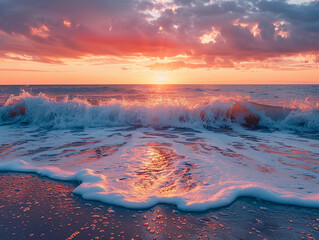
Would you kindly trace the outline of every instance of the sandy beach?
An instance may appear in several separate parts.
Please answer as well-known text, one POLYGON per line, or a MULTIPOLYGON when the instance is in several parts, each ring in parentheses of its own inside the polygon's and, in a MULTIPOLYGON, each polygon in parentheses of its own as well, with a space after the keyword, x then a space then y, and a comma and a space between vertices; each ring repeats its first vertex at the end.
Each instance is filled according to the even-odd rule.
POLYGON ((0 179, 0 211, 1 217, 0 222, 1 240, 14 239, 319 239, 319 209, 306 208, 275 204, 251 198, 243 198, 239 199, 229 206, 199 213, 183 212, 179 211, 172 205, 158 205, 150 209, 142 210, 131 210, 94 201, 87 201, 72 193, 77 184, 73 182, 64 182, 54 181, 31 174, 2 173, 0 179))

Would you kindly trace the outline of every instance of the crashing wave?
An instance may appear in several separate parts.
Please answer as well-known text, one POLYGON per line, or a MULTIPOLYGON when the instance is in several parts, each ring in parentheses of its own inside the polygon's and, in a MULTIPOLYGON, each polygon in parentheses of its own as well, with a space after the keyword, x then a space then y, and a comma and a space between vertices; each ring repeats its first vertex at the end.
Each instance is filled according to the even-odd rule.
POLYGON ((282 107, 266 105, 254 103, 246 99, 238 98, 213 97, 209 101, 191 102, 181 99, 176 99, 154 100, 145 102, 118 100, 113 99, 107 102, 100 102, 94 99, 74 99, 70 100, 67 98, 58 101, 43 94, 33 95, 23 91, 19 96, 11 96, 6 102, 4 106, 0 107, 0 124, 35 124, 39 126, 58 128, 83 127, 139 126, 170 127, 203 127, 207 126, 214 127, 238 125, 244 126, 250 128, 256 128, 260 127, 279 130, 286 129, 318 133, 319 129, 319 104, 310 104, 307 100, 303 101, 292 100, 290 105, 282 107))

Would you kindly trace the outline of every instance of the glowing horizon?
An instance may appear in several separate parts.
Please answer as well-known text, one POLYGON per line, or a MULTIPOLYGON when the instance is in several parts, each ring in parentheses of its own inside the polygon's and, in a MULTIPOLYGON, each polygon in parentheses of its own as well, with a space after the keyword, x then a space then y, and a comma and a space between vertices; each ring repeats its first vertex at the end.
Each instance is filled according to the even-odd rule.
POLYGON ((317 28, 319 20, 319 1, 271 1, 229 0, 221 1, 195 0, 183 1, 179 0, 111 1, 97 1, 71 0, 67 2, 61 0, 53 1, 45 0, 40 2, 35 0, 24 1, 14 0, 10 1, 0 0, 0 80, 0 84, 10 85, 25 84, 254 84, 319 84, 319 32, 317 28))

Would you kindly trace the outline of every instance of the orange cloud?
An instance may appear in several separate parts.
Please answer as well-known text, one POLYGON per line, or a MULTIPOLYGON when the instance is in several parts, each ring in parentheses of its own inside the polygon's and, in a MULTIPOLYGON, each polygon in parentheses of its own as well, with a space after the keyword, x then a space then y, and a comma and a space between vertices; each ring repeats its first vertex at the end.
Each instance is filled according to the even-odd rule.
MULTIPOLYGON (((257 1, 243 0, 239 2, 235 0, 212 2, 190 0, 186 1, 155 1, 147 0, 143 1, 133 0, 113 1, 57 0, 42 0, 40 5, 37 1, 24 1, 13 0, 0 2, 0 16, 4 16, 0 22, 0 58, 10 60, 56 64, 64 64, 81 59, 85 62, 89 57, 116 58, 118 62, 138 58, 149 58, 152 63, 142 65, 154 70, 167 70, 209 68, 233 68, 237 69, 262 68, 277 68, 290 69, 294 67, 299 70, 301 65, 307 68, 314 68, 318 67, 318 61, 297 58, 293 61, 286 59, 295 56, 319 55, 319 33, 318 29, 319 15, 319 2, 315 1, 304 4, 294 4, 287 1, 273 1, 263 0, 257 1), (167 62, 157 62, 158 59, 167 59, 167 62), (185 55, 185 59, 178 59, 178 55, 185 55), (277 59, 277 64, 273 64, 273 59, 277 59)), ((101 61, 96 64, 113 64, 110 60, 101 61)))

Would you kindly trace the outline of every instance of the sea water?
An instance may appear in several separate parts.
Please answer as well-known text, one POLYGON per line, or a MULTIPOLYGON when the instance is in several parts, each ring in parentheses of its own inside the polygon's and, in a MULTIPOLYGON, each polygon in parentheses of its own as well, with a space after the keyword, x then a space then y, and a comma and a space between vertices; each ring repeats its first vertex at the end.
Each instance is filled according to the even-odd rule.
POLYGON ((227 205, 240 196, 254 197, 279 203, 313 207, 319 207, 319 85, 82 85, 75 86, 0 86, 0 171, 34 172, 55 179, 70 181, 79 181, 79 186, 73 191, 86 199, 95 200, 130 208, 148 208, 160 203, 175 204, 179 209, 189 211, 201 211, 227 205))

